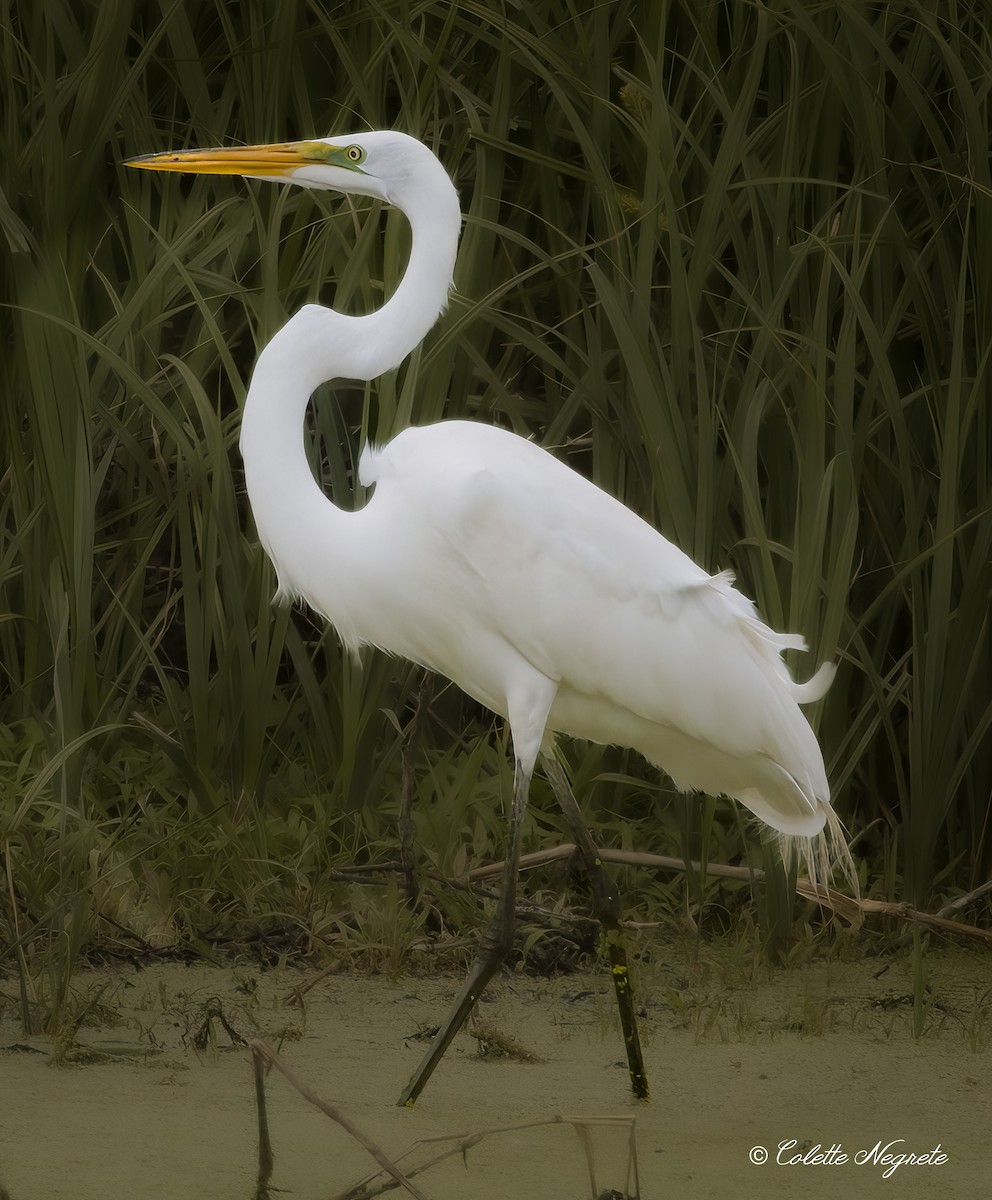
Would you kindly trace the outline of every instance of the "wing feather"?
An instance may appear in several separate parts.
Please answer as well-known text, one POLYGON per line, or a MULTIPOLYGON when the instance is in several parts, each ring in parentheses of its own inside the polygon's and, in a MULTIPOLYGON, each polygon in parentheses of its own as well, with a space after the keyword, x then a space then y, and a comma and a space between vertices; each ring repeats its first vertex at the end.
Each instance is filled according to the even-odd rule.
MULTIPOLYGON (((387 493, 391 485, 417 513, 407 548, 432 564, 436 589, 433 600, 451 626, 451 660, 430 663, 492 706, 501 683, 493 678, 493 648, 558 685, 550 720, 553 729, 635 747, 671 774, 679 786, 734 795, 779 830, 808 836, 823 827, 829 794, 818 744, 798 705, 818 698, 829 684, 833 669, 825 666, 806 684, 795 684, 782 657, 784 650, 806 648, 801 636, 775 632, 762 622, 752 602, 735 589, 731 572, 709 574, 623 505, 535 445, 489 426, 452 423, 406 431, 382 450, 362 456, 362 479, 387 493)), ((417 603, 404 592, 407 620, 417 603)))

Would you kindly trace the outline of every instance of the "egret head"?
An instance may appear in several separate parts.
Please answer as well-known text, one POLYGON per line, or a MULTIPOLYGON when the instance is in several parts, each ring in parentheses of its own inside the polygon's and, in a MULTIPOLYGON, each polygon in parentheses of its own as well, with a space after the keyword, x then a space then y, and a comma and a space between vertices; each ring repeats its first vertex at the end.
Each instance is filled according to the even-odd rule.
POLYGON ((424 179, 436 173, 447 178, 443 168, 430 150, 414 138, 396 131, 372 131, 341 137, 260 145, 175 151, 145 155, 125 160, 128 166, 156 170, 250 176, 309 187, 371 196, 403 208, 409 185, 422 186, 424 179))

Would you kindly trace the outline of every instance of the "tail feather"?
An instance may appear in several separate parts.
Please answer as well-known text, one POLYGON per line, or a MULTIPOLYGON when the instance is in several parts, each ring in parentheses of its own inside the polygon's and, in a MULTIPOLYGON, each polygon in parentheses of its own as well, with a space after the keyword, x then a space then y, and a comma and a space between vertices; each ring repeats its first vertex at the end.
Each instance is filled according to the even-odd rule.
POLYGON ((698 787, 715 794, 722 791, 743 803, 775 832, 782 859, 789 867, 800 858, 813 885, 825 885, 838 871, 856 898, 859 894, 858 876, 842 823, 831 806, 821 750, 810 725, 797 706, 815 703, 825 695, 837 673, 834 663, 824 662, 807 682, 796 683, 783 658, 784 651, 808 649, 802 635, 776 632, 762 621, 753 603, 735 589, 733 572, 725 571, 706 578, 696 589, 713 617, 726 625, 729 616, 742 636, 734 645, 749 652, 755 670, 751 675, 752 701, 769 714, 765 743, 751 753, 718 761, 712 746, 698 760, 705 760, 709 778, 703 779, 695 762, 695 772, 685 771, 684 782, 671 754, 649 755, 682 786, 698 787))
POLYGON ((826 885, 838 871, 856 900, 860 895, 860 887, 856 867, 850 852, 847 835, 842 823, 833 808, 827 803, 820 808, 825 817, 825 824, 820 833, 812 837, 808 837, 779 833, 777 839, 780 856, 787 869, 800 859, 812 884, 817 886, 826 885))
POLYGON ((836 664, 824 662, 810 679, 802 684, 792 682, 790 691, 796 702, 801 705, 812 703, 820 699, 825 695, 832 683, 836 673, 836 664))

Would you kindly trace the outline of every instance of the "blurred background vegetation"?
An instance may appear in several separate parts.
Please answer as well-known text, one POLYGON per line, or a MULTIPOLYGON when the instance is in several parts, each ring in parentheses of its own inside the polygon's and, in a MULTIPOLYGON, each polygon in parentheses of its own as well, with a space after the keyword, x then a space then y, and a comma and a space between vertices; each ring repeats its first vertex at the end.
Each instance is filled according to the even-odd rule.
MULTIPOLYGON (((375 204, 230 179, 148 177, 121 167, 129 154, 395 126, 429 142, 453 174, 466 212, 454 298, 436 330, 400 370, 372 384, 322 388, 312 415, 315 470, 342 506, 359 503, 353 471, 363 441, 444 416, 470 416, 532 435, 646 517, 708 569, 733 568, 772 626, 806 634, 812 653, 790 661, 800 678, 836 658, 838 680, 812 715, 867 894, 929 906, 987 880, 992 868, 990 377, 992 258, 989 104, 992 38, 986 5, 942 0, 840 4, 785 0, 620 0, 607 4, 462 0, 174 0, 4 0, 2 20, 0 472, 0 849, 4 857, 0 940, 62 976, 83 951, 256 942, 270 954, 385 945, 399 962, 429 928, 393 888, 347 880, 340 869, 395 858, 395 821, 418 671, 373 653, 358 667, 307 613, 272 607, 273 575, 254 539, 237 459, 238 414, 257 349, 298 305, 317 298, 356 313, 378 306, 404 271, 407 233, 402 217, 375 204)), ((510 776, 503 728, 440 680, 410 764, 420 870, 449 877, 500 854, 510 776)), ((727 801, 678 796, 631 753, 575 743, 566 749, 577 792, 603 844, 755 866, 768 859, 757 830, 727 801)), ((750 908, 751 890, 693 872, 669 878, 627 871, 628 914, 647 921, 664 911, 718 924, 750 908)), ((544 786, 538 783, 525 850, 568 840, 544 786)), ((452 891, 443 912, 456 927, 478 908, 452 891)), ((545 873, 528 882, 531 895, 560 893, 563 881, 545 873)), ((796 915, 787 887, 770 890, 780 910, 796 915)))

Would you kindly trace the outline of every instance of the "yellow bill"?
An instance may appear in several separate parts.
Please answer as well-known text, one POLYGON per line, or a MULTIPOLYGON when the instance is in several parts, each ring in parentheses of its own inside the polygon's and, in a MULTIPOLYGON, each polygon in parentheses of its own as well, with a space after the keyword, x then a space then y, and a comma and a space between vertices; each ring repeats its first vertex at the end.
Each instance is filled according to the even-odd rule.
POLYGON ((301 141, 237 147, 224 147, 163 152, 139 156, 125 160, 125 165, 150 170, 268 177, 288 175, 301 168, 317 164, 340 166, 357 171, 364 153, 354 146, 336 146, 320 141, 301 141))

